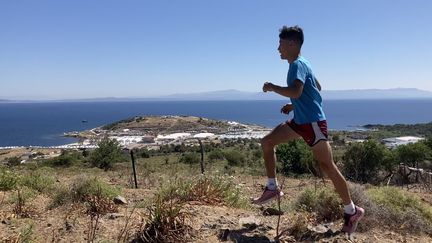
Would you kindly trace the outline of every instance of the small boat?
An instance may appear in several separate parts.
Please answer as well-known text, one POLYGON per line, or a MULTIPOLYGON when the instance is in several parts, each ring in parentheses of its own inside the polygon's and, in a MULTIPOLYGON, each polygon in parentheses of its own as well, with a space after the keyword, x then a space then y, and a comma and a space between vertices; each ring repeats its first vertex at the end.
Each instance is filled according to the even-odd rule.
POLYGON ((84 123, 88 123, 88 120, 85 119, 80 122, 84 123))

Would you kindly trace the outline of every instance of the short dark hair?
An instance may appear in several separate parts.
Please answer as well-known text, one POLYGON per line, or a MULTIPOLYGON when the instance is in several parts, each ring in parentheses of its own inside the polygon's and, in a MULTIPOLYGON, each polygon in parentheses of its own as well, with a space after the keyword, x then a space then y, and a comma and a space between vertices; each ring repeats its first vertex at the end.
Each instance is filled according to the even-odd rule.
POLYGON ((283 26, 280 30, 279 38, 281 39, 288 40, 292 40, 297 42, 301 47, 302 43, 303 45, 304 39, 303 29, 296 25, 296 26, 291 27, 283 26))

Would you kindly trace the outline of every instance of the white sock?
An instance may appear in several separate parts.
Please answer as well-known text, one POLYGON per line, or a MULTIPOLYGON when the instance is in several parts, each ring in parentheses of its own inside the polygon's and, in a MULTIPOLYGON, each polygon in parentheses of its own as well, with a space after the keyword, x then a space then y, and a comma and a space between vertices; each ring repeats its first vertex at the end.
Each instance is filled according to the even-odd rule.
POLYGON ((275 178, 268 178, 267 187, 270 190, 276 190, 278 186, 277 181, 277 179, 275 178))
POLYGON ((347 205, 344 206, 344 211, 346 214, 350 214, 351 215, 355 213, 355 206, 353 202, 351 200, 351 203, 347 205))

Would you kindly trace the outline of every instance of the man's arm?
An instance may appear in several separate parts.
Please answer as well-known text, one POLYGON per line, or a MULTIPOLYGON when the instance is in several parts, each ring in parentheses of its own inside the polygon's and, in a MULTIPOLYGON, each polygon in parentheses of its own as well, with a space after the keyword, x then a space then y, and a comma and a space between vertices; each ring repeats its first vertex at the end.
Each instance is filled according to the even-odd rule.
POLYGON ((286 87, 279 86, 271 83, 269 82, 264 83, 263 90, 264 92, 271 91, 275 92, 283 96, 285 96, 291 98, 298 98, 301 96, 303 89, 303 83, 299 80, 295 80, 293 84, 293 85, 286 87))

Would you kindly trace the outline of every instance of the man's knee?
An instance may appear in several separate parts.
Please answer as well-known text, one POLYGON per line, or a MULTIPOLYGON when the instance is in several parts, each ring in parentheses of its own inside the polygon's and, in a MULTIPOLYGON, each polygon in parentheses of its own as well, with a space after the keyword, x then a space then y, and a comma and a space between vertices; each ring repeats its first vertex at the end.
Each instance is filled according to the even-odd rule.
POLYGON ((261 141, 261 145, 263 149, 273 148, 275 145, 273 141, 272 143, 272 139, 268 136, 266 136, 262 138, 261 141))

